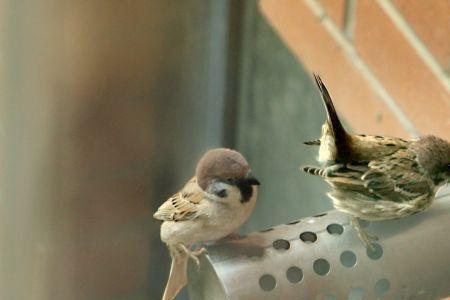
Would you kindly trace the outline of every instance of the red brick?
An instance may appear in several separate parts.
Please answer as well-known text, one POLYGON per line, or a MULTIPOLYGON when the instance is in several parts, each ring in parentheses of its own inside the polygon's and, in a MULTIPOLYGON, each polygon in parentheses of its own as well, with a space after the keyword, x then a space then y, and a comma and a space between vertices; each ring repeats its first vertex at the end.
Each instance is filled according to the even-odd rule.
POLYGON ((443 68, 450 71, 450 1, 434 1, 412 0, 393 0, 395 5, 413 29, 418 35, 420 39, 424 42, 443 68))
POLYGON ((345 10, 345 6, 346 0, 319 0, 319 1, 327 13, 340 29, 343 29, 344 25, 345 10))
POLYGON ((354 40, 358 51, 388 91, 396 100, 399 105, 410 118, 422 134, 436 134, 450 139, 450 97, 445 88, 438 80, 425 63, 385 13, 375 1, 365 0, 358 2, 356 14, 357 18, 354 40))
POLYGON ((356 132, 386 134, 396 136, 409 136, 390 110, 358 72, 342 50, 322 25, 320 20, 315 17, 303 1, 289 0, 278 1, 270 0, 261 0, 260 6, 263 13, 278 31, 282 39, 308 70, 321 74, 335 100, 337 108, 351 125, 356 132), (382 121, 377 120, 377 115, 382 115, 382 121))

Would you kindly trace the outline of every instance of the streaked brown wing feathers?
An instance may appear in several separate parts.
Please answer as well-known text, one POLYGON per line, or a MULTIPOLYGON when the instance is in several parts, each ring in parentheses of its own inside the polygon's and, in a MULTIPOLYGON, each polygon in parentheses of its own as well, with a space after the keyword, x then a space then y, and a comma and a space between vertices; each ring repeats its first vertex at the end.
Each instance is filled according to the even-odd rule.
POLYGON ((202 200, 204 195, 204 191, 198 186, 195 176, 184 186, 182 190, 175 194, 162 204, 154 215, 154 218, 165 221, 177 221, 190 220, 196 218, 198 210, 198 205, 202 200))
POLYGON ((382 199, 397 202, 409 201, 421 195, 429 194, 433 189, 433 184, 430 179, 422 174, 416 161, 414 154, 408 151, 402 149, 391 155, 378 160, 373 160, 367 165, 348 164, 330 173, 326 178, 329 183, 336 188, 357 191, 366 195, 371 199, 376 200, 382 199))

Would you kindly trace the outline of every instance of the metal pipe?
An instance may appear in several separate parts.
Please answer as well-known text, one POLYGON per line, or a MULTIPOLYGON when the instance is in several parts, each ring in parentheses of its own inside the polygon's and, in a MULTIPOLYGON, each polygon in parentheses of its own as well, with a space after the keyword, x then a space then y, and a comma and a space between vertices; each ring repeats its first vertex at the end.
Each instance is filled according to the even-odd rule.
POLYGON ((189 270, 189 289, 190 299, 278 299, 410 299, 439 299, 450 295, 450 196, 436 201, 429 210, 404 219, 366 223, 366 229, 379 237, 374 251, 368 250, 362 245, 349 221, 349 216, 334 210, 321 215, 306 218, 250 234, 242 238, 208 246, 208 254, 201 258, 201 266, 199 270, 191 266, 189 270))

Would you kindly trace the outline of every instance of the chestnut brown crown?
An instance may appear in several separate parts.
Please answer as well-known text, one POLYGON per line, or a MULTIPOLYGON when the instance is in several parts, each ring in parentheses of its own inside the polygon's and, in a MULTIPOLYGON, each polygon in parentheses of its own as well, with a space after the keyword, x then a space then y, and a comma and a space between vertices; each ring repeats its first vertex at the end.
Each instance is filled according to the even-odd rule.
POLYGON ((225 148, 216 148, 218 149, 213 149, 206 152, 199 161, 196 168, 196 175, 199 186, 204 190, 206 190, 212 180, 222 180, 244 178, 248 175, 251 170, 249 165, 245 158, 238 152, 234 150, 225 148))

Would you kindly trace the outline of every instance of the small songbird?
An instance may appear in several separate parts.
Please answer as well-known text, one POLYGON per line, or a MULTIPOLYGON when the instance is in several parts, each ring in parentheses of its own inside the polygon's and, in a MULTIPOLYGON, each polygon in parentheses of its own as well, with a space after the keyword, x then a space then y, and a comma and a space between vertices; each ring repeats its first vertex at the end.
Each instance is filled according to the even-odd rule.
POLYGON ((189 256, 199 266, 198 256, 206 251, 202 246, 194 251, 190 248, 196 244, 217 241, 235 232, 249 217, 256 203, 258 180, 252 176, 249 164, 239 152, 230 149, 220 148, 207 151, 197 164, 195 176, 189 180, 183 188, 160 206, 153 217, 163 221, 160 234, 163 242, 167 244, 172 260, 170 274, 162 300, 172 300, 187 283, 187 264, 189 256))
POLYGON ((335 208, 351 215, 351 222, 355 227, 360 238, 367 246, 371 246, 370 241, 378 238, 365 232, 359 224, 357 218, 368 220, 385 220, 405 217, 424 210, 431 205, 438 188, 448 183, 450 176, 450 143, 438 137, 430 135, 414 139, 406 139, 373 135, 355 135, 347 133, 339 119, 329 94, 320 77, 314 74, 315 80, 321 94, 327 113, 327 118, 322 127, 322 137, 318 140, 304 142, 308 145, 319 145, 319 151, 318 160, 323 167, 312 167, 306 166, 301 168, 304 172, 321 177, 331 185, 332 190, 328 195, 332 200, 335 208))

